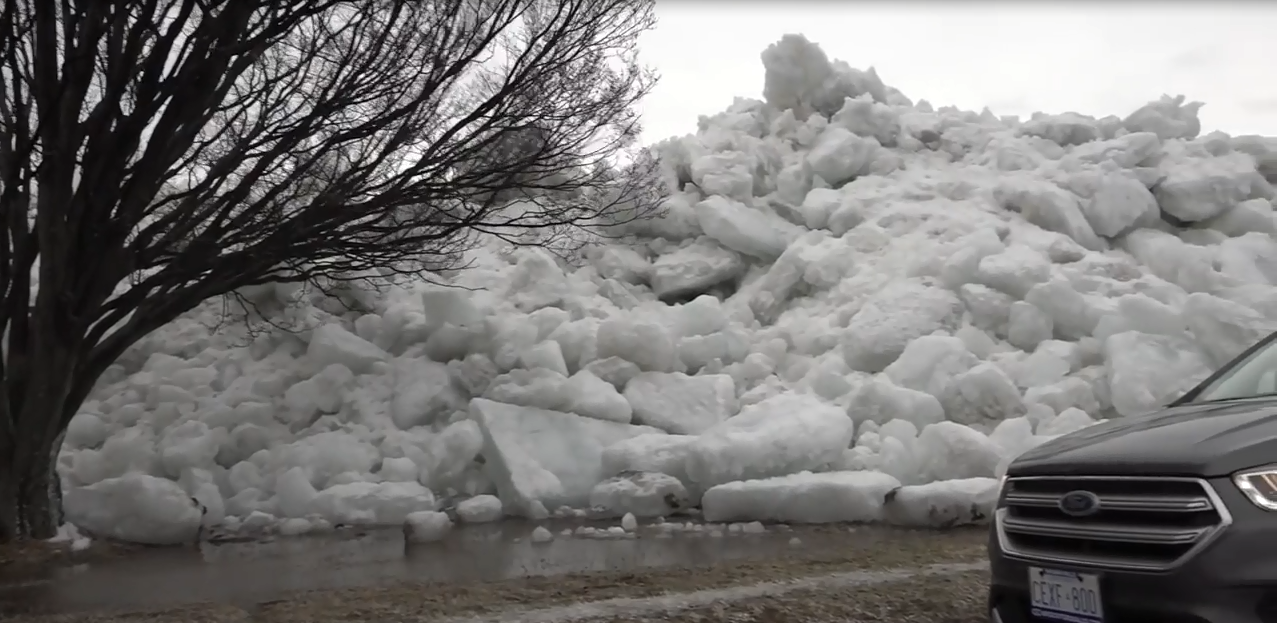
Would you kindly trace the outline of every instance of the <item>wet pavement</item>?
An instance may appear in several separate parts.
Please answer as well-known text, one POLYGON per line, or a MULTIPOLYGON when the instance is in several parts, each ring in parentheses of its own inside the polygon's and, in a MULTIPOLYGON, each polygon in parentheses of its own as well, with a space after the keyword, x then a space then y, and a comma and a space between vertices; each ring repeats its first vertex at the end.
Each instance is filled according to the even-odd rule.
POLYGON ((164 608, 195 603, 224 603, 246 608, 300 591, 388 585, 407 581, 461 583, 502 580, 528 576, 705 564, 775 557, 796 547, 818 549, 846 542, 850 534, 837 530, 769 531, 762 534, 729 533, 719 537, 676 533, 668 538, 659 538, 654 528, 640 526, 637 538, 593 538, 562 535, 558 532, 581 522, 547 524, 556 533, 553 542, 534 543, 528 538, 534 526, 522 522, 459 527, 445 542, 405 546, 400 529, 306 537, 281 538, 265 542, 203 544, 199 548, 147 549, 116 558, 48 571, 39 577, 0 579, 0 611, 72 612, 103 609, 120 610, 164 608), (801 546, 789 543, 795 535, 803 537, 801 546))

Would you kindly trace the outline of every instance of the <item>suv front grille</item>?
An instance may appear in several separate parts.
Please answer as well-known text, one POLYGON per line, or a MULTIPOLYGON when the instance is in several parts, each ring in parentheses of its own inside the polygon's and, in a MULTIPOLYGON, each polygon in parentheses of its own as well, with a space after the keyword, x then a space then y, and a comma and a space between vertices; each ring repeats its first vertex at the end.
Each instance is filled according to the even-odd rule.
POLYGON ((997 514, 997 529, 1001 547, 1009 556, 1026 560, 1105 568, 1155 572, 1169 569, 1180 564, 1207 544, 1230 520, 1226 510, 1208 484, 1199 479, 1146 477, 1023 477, 1008 479, 1004 488, 1002 505, 997 514), (1066 494, 1079 491, 1089 492, 1099 498, 1098 511, 1084 517, 1071 516, 1061 509, 1060 501, 1066 494))

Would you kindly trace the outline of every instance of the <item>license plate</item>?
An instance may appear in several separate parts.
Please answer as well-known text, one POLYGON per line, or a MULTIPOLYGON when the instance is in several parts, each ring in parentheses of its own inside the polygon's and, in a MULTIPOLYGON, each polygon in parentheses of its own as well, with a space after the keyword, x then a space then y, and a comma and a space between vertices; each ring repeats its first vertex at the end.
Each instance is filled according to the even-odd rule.
POLYGON ((1103 618, 1099 580, 1097 575, 1049 569, 1029 567, 1029 579, 1031 614, 1038 619, 1071 623, 1101 623, 1103 618))

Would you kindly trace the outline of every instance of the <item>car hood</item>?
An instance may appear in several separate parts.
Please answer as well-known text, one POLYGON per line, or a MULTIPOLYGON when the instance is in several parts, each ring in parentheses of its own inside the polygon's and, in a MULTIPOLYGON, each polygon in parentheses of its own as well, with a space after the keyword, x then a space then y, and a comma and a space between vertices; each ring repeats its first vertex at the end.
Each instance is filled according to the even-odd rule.
POLYGON ((1174 475, 1211 477, 1227 475, 1239 470, 1269 464, 1277 464, 1277 398, 1269 398, 1177 406, 1149 415, 1112 420, 1049 441, 1021 455, 1008 467, 1008 475, 1174 475))

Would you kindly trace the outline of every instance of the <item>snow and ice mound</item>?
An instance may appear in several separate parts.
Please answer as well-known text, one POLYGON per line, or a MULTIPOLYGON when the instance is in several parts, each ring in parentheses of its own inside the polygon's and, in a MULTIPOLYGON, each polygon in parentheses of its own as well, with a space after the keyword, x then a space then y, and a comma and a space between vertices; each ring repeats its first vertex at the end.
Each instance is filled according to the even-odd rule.
POLYGON ((617 515, 630 515, 640 517, 660 517, 673 514, 690 507, 686 488, 678 479, 662 473, 631 471, 627 470, 596 485, 591 491, 589 500, 591 508, 598 509, 617 515))
POLYGON ((539 526, 534 529, 530 536, 530 540, 534 543, 540 544, 543 543, 548 543, 554 539, 554 535, 547 529, 543 526, 539 526))
POLYGON ((754 519, 793 523, 871 522, 881 520, 885 495, 901 485, 899 481, 888 475, 871 471, 814 473, 804 472, 766 479, 732 482, 716 486, 707 491, 703 500, 704 516, 707 521, 737 521, 754 519))
POLYGON ((452 522, 446 513, 431 511, 418 511, 406 515, 403 525, 404 536, 406 543, 428 543, 435 542, 445 539, 452 526, 452 522))
POLYGON ((266 285, 243 292, 289 331, 261 333, 218 320, 224 303, 215 299, 149 337, 112 365, 67 432, 60 461, 69 521, 96 535, 147 542, 185 543, 207 526, 278 527, 282 534, 334 523, 431 525, 441 508, 467 523, 602 503, 638 517, 664 510, 667 494, 723 517, 804 521, 890 521, 914 526, 979 522, 986 513, 988 485, 1014 457, 1044 441, 1103 420, 1156 410, 1277 325, 1277 223, 1274 219, 1277 138, 1202 133, 1196 103, 1168 96, 1130 113, 1097 119, 1061 110, 1020 119, 913 102, 869 70, 831 59, 801 35, 788 35, 762 53, 764 100, 740 99, 689 134, 656 145, 668 190, 663 218, 622 227, 626 244, 598 244, 569 264, 545 251, 487 239, 470 254, 467 271, 369 289, 266 285))
POLYGON ((462 501, 456 505, 455 512, 461 521, 467 523, 486 523, 499 520, 503 515, 503 505, 497 496, 483 494, 462 501))
POLYGON ((500 403, 484 399, 474 399, 471 403, 471 416, 484 429, 486 470, 493 482, 507 513, 534 517, 548 509, 564 506, 583 507, 587 505, 593 488, 607 476, 602 469, 602 450, 611 444, 640 435, 658 433, 657 429, 576 416, 572 414, 500 403))
POLYGON ((84 536, 74 524, 61 524, 56 534, 48 540, 49 543, 58 544, 65 544, 71 551, 76 552, 85 550, 92 546, 92 538, 84 536))
POLYGON ((131 473, 123 476, 104 480, 85 487, 72 489, 64 495, 65 514, 71 523, 95 535, 123 541, 154 545, 170 545, 194 542, 200 530, 203 513, 201 507, 174 482, 143 474, 131 473))
POLYGON ((691 481, 706 489, 729 482, 772 477, 818 468, 836 461, 852 440, 853 424, 843 410, 808 394, 784 393, 745 408, 740 414, 705 432, 691 443, 687 459, 688 475, 691 481))
POLYGON ((331 486, 318 493, 313 502, 318 514, 333 524, 390 526, 400 524, 411 514, 435 510, 435 502, 432 492, 417 482, 353 482, 331 486))
POLYGON ((883 514, 887 522, 901 526, 945 528, 988 522, 992 518, 998 495, 998 480, 993 478, 970 478, 935 482, 924 485, 904 486, 889 493, 885 499, 883 514))

